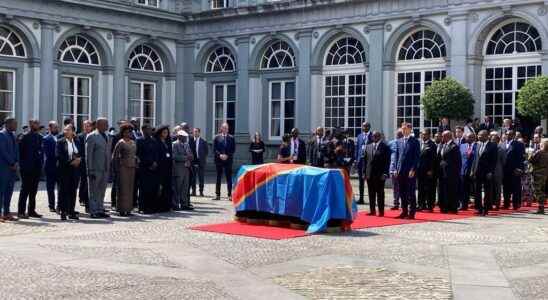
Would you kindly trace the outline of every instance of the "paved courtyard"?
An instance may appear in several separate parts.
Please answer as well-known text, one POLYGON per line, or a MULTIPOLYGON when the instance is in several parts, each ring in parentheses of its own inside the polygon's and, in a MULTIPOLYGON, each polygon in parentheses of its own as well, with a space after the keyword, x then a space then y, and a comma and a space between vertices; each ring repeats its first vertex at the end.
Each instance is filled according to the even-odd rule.
MULTIPOLYGON (((57 216, 48 212, 46 194, 42 187, 39 196, 39 212, 46 214, 43 219, 0 224, 0 299, 307 299, 548 299, 545 288, 548 284, 548 217, 531 214, 518 214, 499 217, 476 218, 359 230, 351 233, 320 235, 277 241, 194 231, 188 226, 228 221, 233 217, 229 201, 213 201, 208 198, 192 198, 197 210, 130 218, 114 217, 110 220, 81 219, 75 222, 59 222, 57 216)), ((213 195, 214 184, 207 184, 206 195, 213 195)), ((16 206, 17 192, 11 206, 16 206)))

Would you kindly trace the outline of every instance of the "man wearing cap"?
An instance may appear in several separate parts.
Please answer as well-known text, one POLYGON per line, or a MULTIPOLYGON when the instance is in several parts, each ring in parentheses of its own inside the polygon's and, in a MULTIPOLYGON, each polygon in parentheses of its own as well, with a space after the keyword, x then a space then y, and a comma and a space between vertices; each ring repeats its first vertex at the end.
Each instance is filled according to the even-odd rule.
POLYGON ((174 180, 173 189, 173 206, 175 210, 192 210, 193 208, 190 202, 189 188, 190 180, 190 169, 192 165, 193 157, 192 151, 188 142, 189 136, 187 132, 183 130, 177 131, 177 140, 173 144, 172 148, 173 162, 173 182, 174 180))

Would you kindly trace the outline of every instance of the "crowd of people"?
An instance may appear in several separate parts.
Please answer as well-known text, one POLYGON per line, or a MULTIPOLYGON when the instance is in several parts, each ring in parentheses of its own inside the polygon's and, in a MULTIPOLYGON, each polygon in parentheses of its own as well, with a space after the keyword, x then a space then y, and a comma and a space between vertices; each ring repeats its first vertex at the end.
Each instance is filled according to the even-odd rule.
MULTIPOLYGON (((45 176, 49 210, 58 213, 61 220, 79 219, 79 213, 76 209, 76 198, 91 218, 110 218, 104 205, 107 186, 111 182, 111 209, 124 217, 129 217, 136 208, 139 213, 147 214, 165 212, 172 210, 194 210, 189 198, 197 195, 197 186, 200 196, 204 196, 204 171, 209 151, 207 141, 201 137, 201 128, 192 128, 186 123, 176 126, 172 130, 167 126, 152 127, 146 123, 139 128, 137 119, 118 122, 118 130, 109 129, 108 119, 87 120, 82 123, 82 133, 76 134, 73 119, 65 119, 61 128, 54 120, 47 124, 47 133, 42 132, 40 122, 32 119, 21 134, 16 135, 17 119, 7 118, 3 123, 0 135, 0 222, 43 217, 36 211, 36 198, 40 180, 45 176), (20 178, 21 184, 16 215, 9 212, 15 181, 20 178)), ((220 200, 222 174, 226 176, 229 198, 231 189, 232 165, 235 143, 234 139, 228 132, 228 124, 224 123, 213 143, 215 162, 218 171, 216 200, 220 200)))
MULTIPOLYGON (((355 137, 345 130, 317 128, 308 142, 303 141, 297 128, 282 137, 276 160, 280 163, 306 164, 323 168, 339 168, 349 173, 357 171, 359 186, 358 204, 364 204, 365 185, 368 189, 370 215, 384 216, 385 204, 385 182, 391 180, 394 197, 393 210, 401 210, 400 218, 414 219, 416 211, 433 212, 436 206, 444 213, 456 213, 460 210, 468 210, 471 200, 478 215, 487 215, 489 211, 538 203, 538 213, 543 213, 548 179, 548 140, 543 140, 543 127, 537 127, 530 142, 515 129, 512 120, 506 119, 498 130, 488 117, 480 124, 470 121, 452 131, 448 120, 443 118, 434 135, 427 127, 417 135, 410 124, 404 122, 393 140, 387 141, 382 132, 372 130, 369 123, 363 122, 361 132, 355 137)), ((200 129, 183 123, 172 128, 165 126, 154 128, 147 124, 140 126, 137 119, 119 121, 117 130, 109 128, 108 119, 87 120, 82 123, 82 132, 77 134, 72 118, 65 119, 61 128, 55 121, 48 122, 46 133, 38 120, 30 120, 22 133, 16 136, 17 122, 14 118, 7 118, 0 133, 0 222, 42 217, 36 210, 36 197, 40 180, 45 174, 49 211, 58 213, 62 220, 80 218, 75 206, 77 198, 91 218, 110 218, 104 205, 108 182, 112 182, 111 199, 111 210, 124 217, 131 217, 133 210, 145 214, 165 212, 172 210, 193 210, 190 196, 204 196, 204 175, 210 148, 200 129), (15 180, 21 178, 21 183, 16 216, 9 211, 15 180)), ((228 199, 231 201, 233 161, 237 143, 229 131, 229 124, 223 123, 211 143, 216 173, 215 200, 220 200, 222 177, 226 178, 228 199)), ((255 133, 249 146, 251 164, 263 164, 266 147, 259 133, 255 133)))

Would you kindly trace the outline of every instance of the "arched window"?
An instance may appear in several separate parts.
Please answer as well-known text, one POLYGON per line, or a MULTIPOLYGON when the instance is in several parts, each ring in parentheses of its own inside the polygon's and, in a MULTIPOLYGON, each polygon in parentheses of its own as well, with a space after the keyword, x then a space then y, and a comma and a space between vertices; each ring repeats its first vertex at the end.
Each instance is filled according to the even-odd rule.
POLYGON ((446 57, 446 46, 442 37, 438 34, 431 30, 425 29, 415 32, 406 38, 399 50, 398 60, 410 60, 429 59, 446 57))
POLYGON ((235 71, 235 61, 234 57, 229 48, 225 47, 219 47, 212 51, 209 56, 206 65, 206 73, 221 72, 231 72, 235 71))
POLYGON ((398 128, 403 121, 412 124, 416 137, 422 128, 430 128, 434 134, 437 130, 438 120, 427 120, 421 103, 421 99, 427 87, 434 81, 442 79, 446 77, 446 62, 440 58, 446 57, 446 45, 441 35, 427 28, 410 33, 403 41, 398 50, 398 59, 396 63, 396 91, 395 104, 396 112, 395 127, 398 128))
POLYGON ((276 69, 291 68, 295 67, 295 58, 293 50, 287 42, 280 40, 276 40, 267 48, 262 57, 261 64, 261 69, 276 69))
POLYGON ((73 35, 65 39, 61 44, 58 50, 58 60, 65 63, 70 63, 88 65, 100 65, 100 59, 96 48, 93 43, 86 38, 81 35, 73 35))
POLYGON ((493 33, 488 42, 486 50, 486 55, 494 55, 518 53, 535 52, 542 50, 542 42, 539 33, 535 27, 523 22, 512 22, 501 27, 493 33))
POLYGON ((155 50, 146 44, 142 44, 135 47, 131 53, 129 57, 128 64, 129 68, 133 70, 145 71, 156 72, 163 72, 163 64, 161 58, 155 50))
POLYGON ((327 54, 325 64, 326 66, 335 65, 358 64, 363 63, 366 61, 364 48, 360 41, 352 37, 347 37, 338 40, 337 42, 332 45, 327 54))
POLYGON ((26 57, 26 52, 25 47, 21 39, 15 32, 8 28, 0 25, 0 56, 26 57))
POLYGON ((540 52, 542 48, 542 41, 537 29, 521 20, 511 20, 501 24, 493 30, 486 40, 485 51, 485 56, 483 60, 483 72, 484 76, 482 112, 484 116, 490 116, 495 124, 501 125, 504 118, 520 119, 524 133, 528 135, 529 127, 535 122, 519 115, 515 108, 515 103, 518 92, 527 81, 542 74, 542 58, 540 52))
POLYGON ((365 66, 366 58, 365 49, 361 42, 355 38, 349 36, 345 36, 337 40, 329 47, 325 57, 323 72, 324 72, 324 125, 328 128, 346 128, 351 136, 355 136, 360 132, 361 124, 367 119, 367 76, 365 66))

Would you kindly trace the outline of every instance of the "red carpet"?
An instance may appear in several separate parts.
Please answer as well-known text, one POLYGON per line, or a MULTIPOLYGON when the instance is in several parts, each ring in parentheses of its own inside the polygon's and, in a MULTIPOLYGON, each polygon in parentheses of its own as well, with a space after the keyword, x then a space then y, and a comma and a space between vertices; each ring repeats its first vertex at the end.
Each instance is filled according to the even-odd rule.
MULTIPOLYGON (((191 229, 195 230, 245 236, 273 240, 280 240, 307 236, 306 232, 302 230, 288 228, 263 225, 252 225, 244 223, 234 222, 206 225, 191 227, 191 229)), ((357 217, 351 227, 354 229, 359 229, 388 226, 428 222, 432 222, 470 218, 475 216, 473 208, 466 211, 460 211, 459 214, 441 214, 437 210, 433 213, 429 213, 417 212, 415 220, 398 219, 396 218, 400 213, 400 211, 386 211, 384 217, 371 216, 367 216, 367 211, 363 211, 359 212, 357 217)), ((492 211, 488 214, 491 217, 495 216, 515 213, 517 211, 509 210, 502 210, 498 211, 492 211)), ((524 207, 517 212, 529 212, 531 208, 524 207)))

